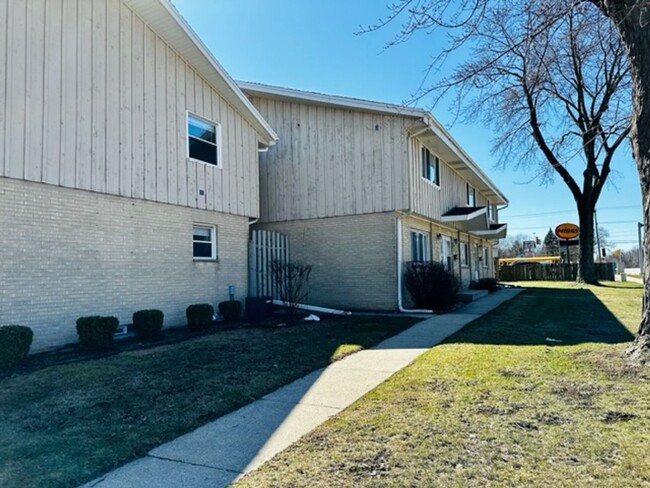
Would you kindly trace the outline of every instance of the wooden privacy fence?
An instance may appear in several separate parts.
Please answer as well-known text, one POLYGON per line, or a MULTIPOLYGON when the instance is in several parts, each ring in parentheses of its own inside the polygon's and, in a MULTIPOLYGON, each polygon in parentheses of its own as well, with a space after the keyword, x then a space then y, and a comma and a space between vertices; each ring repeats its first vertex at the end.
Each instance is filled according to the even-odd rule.
POLYGON ((252 231, 249 243, 249 296, 271 296, 276 299, 279 299, 279 292, 277 284, 274 281, 272 273, 272 262, 277 261, 285 263, 289 263, 289 245, 288 236, 280 233, 261 230, 252 231))
MULTIPOLYGON (((497 279, 500 281, 573 281, 577 278, 578 265, 576 262, 571 264, 565 263, 543 264, 537 263, 521 263, 513 266, 500 266, 497 270, 497 279)), ((596 263, 595 266, 597 280, 610 281, 614 281, 614 275, 615 263, 596 263)))

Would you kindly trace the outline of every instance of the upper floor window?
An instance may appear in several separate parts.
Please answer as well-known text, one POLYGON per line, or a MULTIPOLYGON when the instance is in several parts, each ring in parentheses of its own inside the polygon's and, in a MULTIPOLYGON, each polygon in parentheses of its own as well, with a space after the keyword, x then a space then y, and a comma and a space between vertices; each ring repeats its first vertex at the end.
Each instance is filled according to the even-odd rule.
POLYGON ((411 258, 412 261, 421 262, 430 261, 430 235, 427 233, 412 230, 411 233, 411 251, 412 249, 411 258))
POLYGON ((195 160, 220 167, 219 152, 221 142, 220 139, 220 125, 202 118, 190 113, 187 114, 188 157, 195 160))
POLYGON ((468 183, 466 184, 467 194, 467 206, 470 207, 475 207, 476 205, 476 196, 475 189, 468 183))
POLYGON ((434 155, 426 148, 422 146, 421 154, 422 176, 425 179, 437 185, 441 184, 440 183, 440 173, 439 169, 440 163, 438 157, 434 155))
POLYGON ((488 201, 487 207, 487 211, 488 219, 491 221, 495 221, 495 208, 493 204, 489 202, 488 201))

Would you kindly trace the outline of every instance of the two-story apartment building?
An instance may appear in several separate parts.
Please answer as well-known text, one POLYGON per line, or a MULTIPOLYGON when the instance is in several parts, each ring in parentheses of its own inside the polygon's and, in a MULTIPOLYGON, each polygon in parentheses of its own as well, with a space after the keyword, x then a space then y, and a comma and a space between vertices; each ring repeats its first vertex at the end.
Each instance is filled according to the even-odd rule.
POLYGON ((0 200, 0 324, 25 324, 35 331, 33 350, 76 340, 75 321, 81 315, 114 315, 127 324, 137 309, 159 308, 165 313, 166 325, 182 324, 188 304, 228 299, 228 285, 234 285, 239 299, 247 292, 247 246, 250 220, 260 217, 258 151, 275 143, 276 134, 167 0, 48 0, 44 2, 0 1, 0 200))
POLYGON ((257 84, 240 82, 240 86, 279 135, 279 143, 262 155, 260 161, 261 212, 258 227, 287 234, 290 241, 292 260, 313 264, 310 303, 338 308, 398 310, 410 305, 401 283, 403 262, 437 260, 443 262, 465 288, 473 280, 494 275, 493 248, 496 240, 505 236, 507 225, 498 223, 498 206, 508 204, 505 196, 430 113, 425 110, 257 84))

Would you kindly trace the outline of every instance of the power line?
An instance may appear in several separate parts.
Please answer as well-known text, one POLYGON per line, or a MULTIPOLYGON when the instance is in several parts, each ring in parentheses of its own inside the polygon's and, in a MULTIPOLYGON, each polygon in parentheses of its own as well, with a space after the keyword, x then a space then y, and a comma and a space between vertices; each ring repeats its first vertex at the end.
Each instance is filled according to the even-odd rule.
MULTIPOLYGON (((539 216, 550 215, 555 215, 568 213, 573 212, 577 213, 577 209, 573 208, 573 209, 562 210, 549 212, 545 212, 526 214, 508 215, 504 215, 504 217, 509 219, 514 218, 519 218, 539 216)), ((620 206, 602 207, 597 209, 598 211, 622 209, 639 208, 643 207, 639 204, 640 205, 630 205, 620 206)))

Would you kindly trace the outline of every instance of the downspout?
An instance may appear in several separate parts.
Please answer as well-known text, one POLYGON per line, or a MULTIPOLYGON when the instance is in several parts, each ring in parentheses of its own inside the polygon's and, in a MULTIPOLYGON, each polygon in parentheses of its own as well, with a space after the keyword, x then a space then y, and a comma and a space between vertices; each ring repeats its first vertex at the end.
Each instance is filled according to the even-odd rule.
POLYGON ((402 270, 403 266, 402 255, 402 217, 398 215, 397 218, 396 232, 397 244, 397 298, 398 310, 403 313, 432 313, 432 310, 420 309, 405 309, 402 304, 402 270))
POLYGON ((460 230, 457 230, 458 252, 457 257, 458 255, 459 271, 459 277, 458 281, 459 285, 459 289, 462 289, 462 266, 461 245, 461 239, 460 234, 461 234, 460 230))

